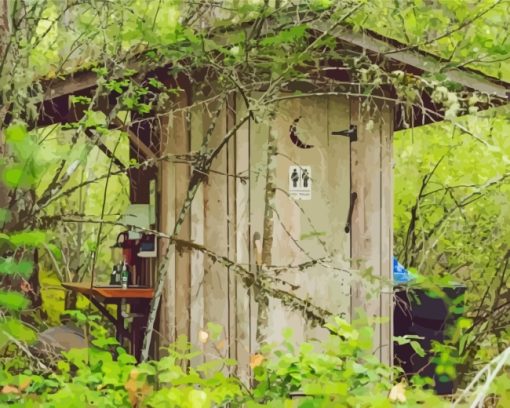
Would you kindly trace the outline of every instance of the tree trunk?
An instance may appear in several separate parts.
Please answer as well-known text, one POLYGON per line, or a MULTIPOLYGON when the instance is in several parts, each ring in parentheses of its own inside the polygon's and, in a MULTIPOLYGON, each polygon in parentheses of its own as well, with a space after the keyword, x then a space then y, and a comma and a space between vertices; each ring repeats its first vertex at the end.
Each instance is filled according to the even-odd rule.
MULTIPOLYGON (((8 4, 8 0, 0 0, 0 61, 5 61, 4 54, 9 51, 7 49, 7 44, 9 40, 9 31, 8 4)), ((4 158, 6 155, 5 143, 3 131, 5 118, 8 110, 8 108, 5 104, 1 89, 0 92, 0 158, 4 158)), ((8 204, 8 189, 0 180, 0 208, 7 208, 8 204)), ((3 72, 3 67, 0 66, 0 76, 3 72)), ((0 229, 3 229, 3 221, 0 225, 0 229)), ((4 170, 0 167, 0 173, 4 170)))
POLYGON ((48 318, 46 314, 42 308, 42 302, 41 289, 39 277, 40 268, 39 267, 39 251, 35 248, 33 258, 33 271, 31 276, 29 280, 29 284, 31 285, 31 292, 30 290, 29 295, 31 302, 31 306, 42 319, 48 318))
POLYGON ((267 295, 264 291, 260 290, 266 284, 264 268, 272 264, 273 229, 274 225, 273 208, 274 208, 276 188, 276 157, 277 153, 276 138, 274 131, 269 130, 267 147, 268 145, 266 172, 265 201, 262 253, 261 261, 262 265, 258 267, 257 280, 255 287, 255 300, 258 306, 257 315, 256 341, 259 346, 266 342, 268 321, 268 312, 269 300, 267 295))

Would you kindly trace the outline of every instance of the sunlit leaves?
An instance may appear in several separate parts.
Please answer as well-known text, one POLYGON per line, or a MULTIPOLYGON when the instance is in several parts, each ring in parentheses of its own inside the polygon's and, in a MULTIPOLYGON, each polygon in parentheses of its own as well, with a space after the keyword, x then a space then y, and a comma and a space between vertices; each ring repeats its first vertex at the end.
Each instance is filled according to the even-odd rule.
POLYGON ((33 270, 33 264, 28 261, 16 261, 11 258, 0 258, 0 276, 5 275, 13 277, 20 277, 25 279, 29 278, 33 270))
POLYGON ((25 246, 34 248, 42 246, 47 240, 47 236, 45 232, 41 231, 34 230, 32 231, 26 231, 18 233, 13 234, 10 236, 10 240, 13 245, 17 247, 25 246))
POLYGON ((7 142, 12 143, 17 143, 24 142, 28 134, 27 130, 25 125, 21 123, 17 123, 10 126, 5 130, 6 140, 7 142))
POLYGON ((16 292, 0 290, 0 309, 5 309, 9 311, 20 311, 24 309, 29 305, 29 301, 21 294, 16 292))
POLYGON ((264 39, 260 42, 263 46, 276 45, 290 44, 294 42, 298 41, 304 38, 307 29, 307 25, 297 25, 285 30, 280 31, 275 35, 264 39))
POLYGON ((462 1, 451 0, 428 2, 421 0, 406 0, 395 2, 389 2, 385 0, 372 0, 351 17, 352 22, 408 44, 418 44, 423 49, 448 59, 451 66, 465 65, 466 63, 491 75, 508 79, 510 78, 510 65, 507 58, 510 54, 510 40, 506 34, 509 21, 509 6, 508 2, 468 0, 462 1))
POLYGON ((23 188, 30 187, 34 184, 36 179, 34 175, 24 166, 20 164, 14 164, 6 167, 2 173, 2 180, 7 186, 12 188, 19 187, 23 188))
POLYGON ((8 209, 2 208, 0 208, 0 226, 5 223, 11 220, 12 216, 11 217, 11 213, 8 209))
POLYGON ((4 347, 7 343, 12 341, 12 337, 16 340, 29 343, 34 341, 36 339, 36 335, 34 331, 22 322, 16 318, 6 317, 8 318, 0 319, 0 348, 4 347))

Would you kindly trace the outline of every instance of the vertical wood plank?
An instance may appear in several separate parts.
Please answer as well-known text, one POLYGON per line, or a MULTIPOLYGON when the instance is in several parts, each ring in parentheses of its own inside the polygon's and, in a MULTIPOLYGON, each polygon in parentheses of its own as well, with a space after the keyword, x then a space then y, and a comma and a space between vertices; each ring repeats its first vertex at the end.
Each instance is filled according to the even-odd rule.
MULTIPOLYGON (((236 138, 232 137, 228 143, 227 148, 227 207, 227 229, 228 233, 227 246, 227 255, 229 259, 235 259, 237 243, 236 236, 236 222, 237 218, 236 193, 236 138)), ((228 353, 230 358, 237 359, 237 348, 236 343, 238 338, 236 320, 236 297, 237 297, 235 272, 228 268, 228 322, 229 326, 228 331, 228 353)), ((235 126, 236 112, 235 114, 236 104, 235 95, 228 95, 226 103, 226 131, 235 126)))
MULTIPOLYGON (((383 316, 392 317, 387 312, 389 306, 387 297, 382 294, 384 287, 381 280, 391 277, 391 200, 391 170, 391 161, 387 158, 392 152, 387 150, 391 140, 391 109, 384 115, 372 105, 369 111, 361 99, 356 98, 351 101, 351 122, 358 127, 358 141, 352 143, 351 169, 352 191, 357 193, 358 197, 354 210, 352 220, 351 254, 352 254, 354 278, 351 287, 351 315, 354 320, 364 313, 369 319, 383 316)), ((374 350, 380 358, 389 359, 388 349, 391 342, 391 333, 388 327, 377 325, 374 329, 374 350)))
MULTIPOLYGON (((249 123, 245 122, 236 133, 236 160, 235 164, 236 184, 236 262, 248 268, 250 263, 250 151, 250 132, 249 123), (244 182, 238 177, 247 177, 248 179, 244 182)), ((251 290, 245 288, 241 280, 236 278, 236 340, 236 351, 238 363, 238 377, 247 383, 249 378, 249 359, 252 351, 251 344, 251 321, 250 308, 251 290)), ((243 117, 246 112, 246 107, 242 98, 238 97, 236 103, 236 117, 243 117)))
MULTIPOLYGON (((376 286, 370 276, 376 277, 380 276, 380 247, 381 223, 380 200, 381 195, 380 174, 381 167, 380 160, 380 136, 378 131, 367 129, 368 120, 374 120, 368 112, 363 107, 363 100, 354 99, 351 111, 353 125, 357 125, 358 133, 358 140, 352 144, 352 191, 357 193, 358 197, 352 218, 352 258, 355 264, 355 275, 352 286, 352 317, 354 320, 365 314, 369 319, 379 315, 380 299, 376 286)), ((379 327, 374 327, 374 350, 377 350, 381 343, 379 327)), ((378 125, 373 125, 376 130, 378 125)))
MULTIPOLYGON (((253 237, 255 233, 263 234, 265 183, 265 165, 267 162, 267 149, 266 145, 269 133, 269 125, 263 122, 259 123, 251 119, 249 121, 249 144, 248 148, 250 157, 249 162, 249 174, 250 178, 249 187, 249 206, 250 230, 248 238, 248 243, 250 250, 250 268, 252 272, 256 272, 256 267, 255 252, 253 246, 253 237)), ((249 341, 251 351, 257 351, 259 346, 256 341, 256 328, 258 308, 253 295, 253 290, 250 297, 249 311, 250 313, 250 337, 249 341)), ((261 96, 257 93, 253 93, 252 97, 256 98, 261 96)))
MULTIPOLYGON (((227 151, 223 148, 212 164, 207 183, 204 188, 205 221, 204 225, 205 237, 205 246, 210 250, 222 256, 228 256, 228 229, 227 218, 228 210, 227 187, 227 151)), ((224 266, 208 257, 204 261, 204 320, 206 324, 210 322, 220 324, 224 330, 224 340, 228 341, 229 321, 228 293, 229 288, 228 271, 224 266)), ((224 108, 220 114, 210 140, 210 144, 212 148, 218 145, 226 133, 226 112, 224 108)), ((216 349, 211 345, 207 345, 206 352, 216 355, 216 349)), ((207 112, 215 112, 217 104, 211 104, 207 112)), ((206 118, 206 128, 212 119, 208 114, 206 118)), ((224 352, 225 344, 221 351, 224 352)))
MULTIPOLYGON (((203 344, 198 341, 199 335, 199 331, 205 328, 204 315, 204 254, 200 251, 193 251, 191 257, 191 312, 190 341, 199 347, 203 350, 203 344)), ((191 212, 192 221, 191 230, 191 240, 196 243, 201 245, 205 245, 205 238, 204 225, 205 221, 204 206, 204 187, 202 184, 197 190, 195 198, 192 203, 191 212)), ((206 130, 204 126, 204 117, 205 113, 203 105, 197 105, 197 107, 192 109, 191 116, 191 151, 199 151, 202 144, 202 140, 206 130)), ((203 355, 194 360, 194 364, 200 364, 204 360, 203 355)))
MULTIPOLYGON (((190 296, 191 280, 190 259, 191 251, 187 249, 183 250, 176 251, 175 276, 175 288, 176 332, 176 338, 182 335, 190 338, 190 296)), ((189 134, 185 111, 181 110, 173 114, 173 127, 171 136, 169 143, 173 154, 187 154, 190 150, 190 145, 189 134)), ((175 215, 178 216, 186 199, 190 176, 190 169, 188 165, 177 163, 175 166, 175 215)), ((191 219, 189 211, 184 220, 178 238, 186 241, 190 240, 190 229, 191 219)), ((183 92, 180 97, 177 107, 182 108, 187 106, 186 94, 183 92)))
MULTIPOLYGON (((168 273, 162 298, 160 312, 160 324, 159 329, 162 346, 175 341, 178 336, 183 335, 189 337, 190 317, 190 289, 191 285, 190 266, 190 252, 186 250, 177 252, 173 244, 169 251, 168 273)), ((185 200, 188 188, 190 170, 188 165, 162 161, 159 183, 160 197, 160 230, 169 235, 173 234, 176 218, 180 211, 185 200)), ((185 112, 181 110, 164 115, 160 118, 161 148, 162 154, 184 154, 189 152, 189 134, 186 122, 185 112)), ((185 240, 190 240, 190 214, 186 215, 178 238, 185 240)), ((168 240, 159 240, 160 257, 158 259, 160 264, 165 262, 164 255, 168 244, 168 240)), ((175 106, 181 108, 187 106, 187 96, 183 91, 178 97, 175 106)))
POLYGON ((381 108, 381 116, 382 120, 380 125, 381 149, 381 268, 381 273, 382 285, 380 312, 382 317, 388 320, 381 325, 381 340, 380 357, 382 362, 391 365, 393 362, 393 345, 392 341, 393 327, 393 303, 392 272, 393 238, 393 165, 392 150, 393 128, 393 106, 389 105, 385 103, 381 108))
MULTIPOLYGON (((168 261, 167 265, 168 269, 167 278, 164 285, 160 308, 158 348, 157 346, 156 357, 159 353, 159 346, 163 346, 175 341, 175 319, 176 315, 175 308, 175 247, 173 244, 168 251, 168 261)), ((162 161, 160 165, 160 173, 158 178, 159 202, 159 230, 165 234, 172 235, 175 223, 175 166, 172 162, 162 161)), ((171 136, 171 127, 169 121, 169 115, 163 115, 160 119, 159 127, 160 127, 162 146, 161 150, 162 154, 170 154, 172 146, 168 142, 171 136)), ((166 254, 169 243, 168 240, 159 239, 158 244, 159 258, 158 256, 156 270, 159 270, 165 262, 164 254, 166 254)), ((153 280, 157 282, 157 278, 153 280)))

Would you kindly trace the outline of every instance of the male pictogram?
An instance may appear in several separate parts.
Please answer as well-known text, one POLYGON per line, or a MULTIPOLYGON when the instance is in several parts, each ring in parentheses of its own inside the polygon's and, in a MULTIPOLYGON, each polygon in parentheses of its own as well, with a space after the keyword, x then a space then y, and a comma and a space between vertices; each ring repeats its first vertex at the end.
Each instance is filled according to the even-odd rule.
POLYGON ((298 186, 297 182, 298 184, 299 178, 300 178, 296 168, 295 167, 291 175, 291 179, 293 184, 293 187, 295 188, 299 187, 298 186))

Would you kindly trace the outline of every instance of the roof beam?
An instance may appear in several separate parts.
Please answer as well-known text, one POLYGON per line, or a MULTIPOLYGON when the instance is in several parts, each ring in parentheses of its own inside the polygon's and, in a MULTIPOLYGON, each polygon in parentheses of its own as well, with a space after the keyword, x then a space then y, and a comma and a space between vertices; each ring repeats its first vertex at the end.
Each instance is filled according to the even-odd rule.
POLYGON ((124 171, 128 169, 117 156, 111 151, 91 129, 85 129, 85 133, 90 140, 109 158, 119 169, 124 171))
POLYGON ((45 101, 57 98, 66 95, 71 95, 77 92, 93 87, 97 86, 97 73, 90 71, 82 71, 62 78, 58 78, 42 81, 42 86, 44 90, 44 99, 45 101))
POLYGON ((154 160, 157 158, 153 151, 131 130, 120 120, 117 118, 112 119, 112 125, 119 129, 127 134, 130 141, 137 151, 141 153, 146 159, 150 160, 154 160))
MULTIPOLYGON (((469 89, 471 89, 504 99, 508 99, 508 88, 503 85, 498 83, 498 79, 492 78, 472 70, 455 68, 446 68, 444 62, 438 57, 422 52, 413 51, 408 48, 401 51, 396 51, 398 48, 388 42, 378 39, 371 35, 365 32, 360 32, 356 33, 345 27, 339 26, 329 33, 340 40, 381 55, 388 59, 397 61, 403 64, 414 67, 422 71, 433 73, 439 73, 443 74, 451 81, 459 84, 469 89)), ((314 29, 324 32, 329 29, 325 23, 312 23, 314 29)), ((401 47, 406 47, 402 43, 401 47)))

